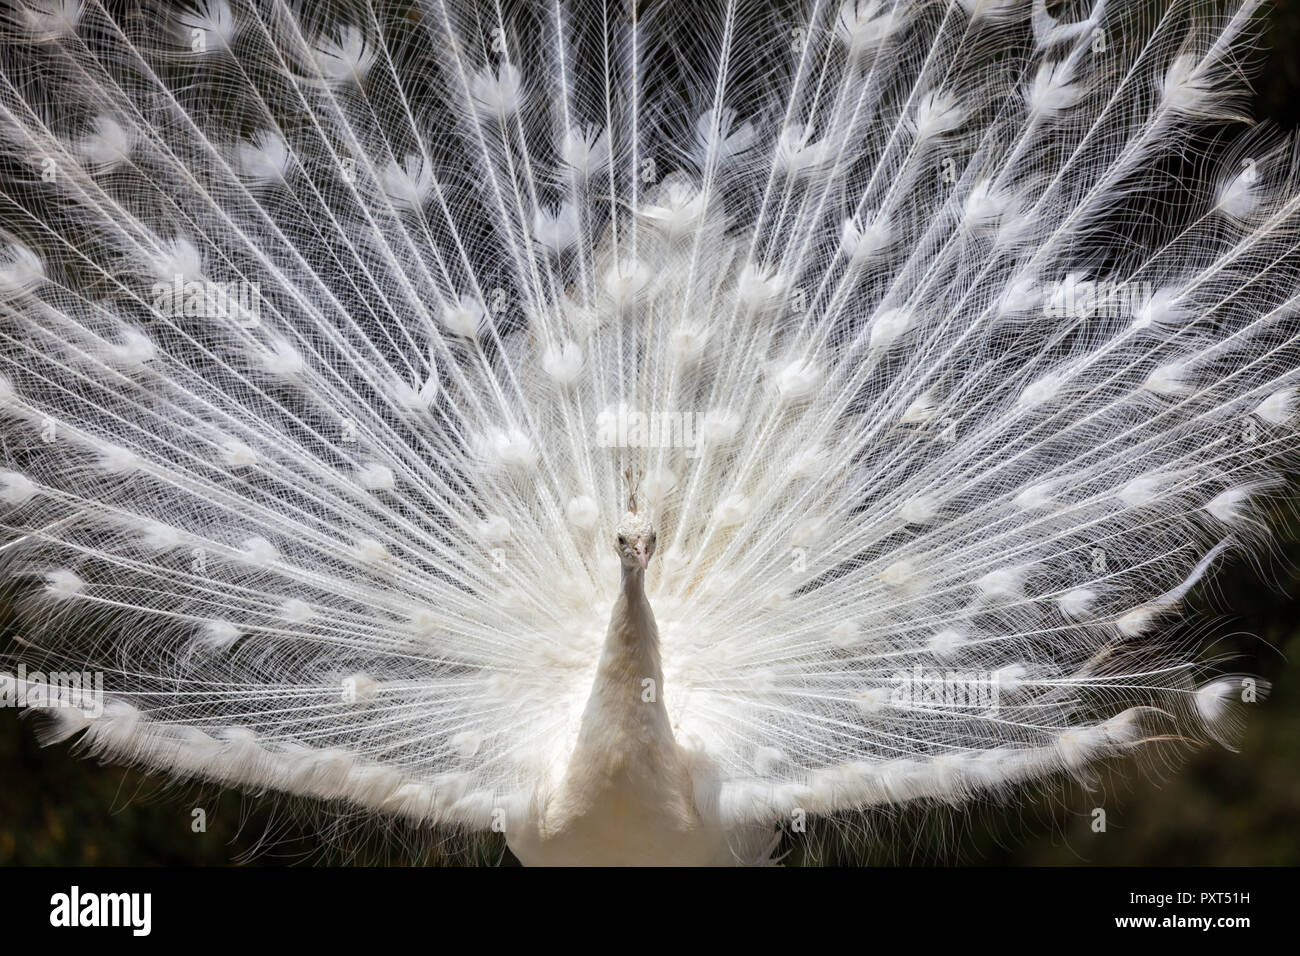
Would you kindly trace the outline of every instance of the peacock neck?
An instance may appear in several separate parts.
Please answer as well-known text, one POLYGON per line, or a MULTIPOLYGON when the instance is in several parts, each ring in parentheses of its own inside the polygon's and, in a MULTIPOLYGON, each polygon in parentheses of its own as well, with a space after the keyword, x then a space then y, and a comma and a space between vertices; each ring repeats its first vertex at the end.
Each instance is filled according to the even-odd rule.
POLYGON ((658 629, 651 606, 644 589, 645 571, 638 567, 623 567, 620 592, 613 609, 595 689, 621 697, 632 696, 639 704, 649 704, 652 711, 663 713, 665 726, 667 720, 662 698, 662 671, 658 629))
POLYGON ((606 649, 607 655, 611 650, 631 653, 653 662, 654 676, 659 676, 659 638, 656 621, 644 588, 645 571, 638 567, 622 567, 620 592, 611 616, 611 626, 607 634, 606 649))
POLYGON ((605 644, 584 713, 575 758, 577 763, 600 774, 641 773, 652 772, 676 746, 663 698, 663 681, 658 632, 653 612, 644 590, 644 570, 624 567, 619 595, 614 605, 605 644))
POLYGON ((657 627, 644 588, 644 572, 638 568, 625 568, 575 747, 560 787, 547 801, 536 845, 529 845, 529 835, 510 844, 524 863, 621 865, 708 862, 723 858, 726 848, 724 832, 706 827, 697 809, 693 780, 685 751, 676 743, 664 702, 657 627))

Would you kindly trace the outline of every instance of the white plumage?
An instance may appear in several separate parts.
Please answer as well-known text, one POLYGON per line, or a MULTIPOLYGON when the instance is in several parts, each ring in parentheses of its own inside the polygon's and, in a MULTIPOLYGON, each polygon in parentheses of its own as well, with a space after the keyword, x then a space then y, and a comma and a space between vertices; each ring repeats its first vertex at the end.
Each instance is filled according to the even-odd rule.
POLYGON ((43 703, 48 740, 78 735, 90 754, 250 789, 274 789, 452 829, 499 831, 525 863, 722 863, 766 860, 778 826, 794 819, 925 799, 953 803, 1087 766, 1168 733, 1221 738, 1264 687, 1211 668, 1170 631, 1181 599, 1223 553, 1261 538, 1263 507, 1294 461, 1300 208, 1294 142, 1246 125, 1239 78, 1258 3, 1131 5, 858 0, 790 5, 420 1, 325 7, 272 0, 204 0, 114 17, 92 0, 28 0, 4 14, 0 82, 0 379, 6 572, 26 629, 6 682, 43 703), (105 706, 45 694, 54 671, 103 672, 105 706))

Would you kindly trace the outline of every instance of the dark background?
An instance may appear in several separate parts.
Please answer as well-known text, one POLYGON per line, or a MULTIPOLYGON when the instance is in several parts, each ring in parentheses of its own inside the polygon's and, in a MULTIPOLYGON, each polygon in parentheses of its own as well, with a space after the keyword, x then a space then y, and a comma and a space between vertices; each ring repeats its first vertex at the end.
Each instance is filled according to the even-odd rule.
MULTIPOLYGON (((1237 652, 1237 668, 1259 674, 1275 685, 1271 697, 1252 712, 1238 753, 1215 746, 1166 748, 1106 769, 1090 787, 1073 783, 1030 794, 1007 806, 979 805, 956 811, 916 808, 854 820, 851 829, 834 827, 783 842, 787 863, 951 863, 1049 865, 1300 865, 1300 773, 1296 765, 1300 725, 1300 523, 1279 506, 1274 549, 1261 568, 1239 558, 1189 598, 1190 617, 1211 621, 1215 652, 1237 652), (1106 810, 1106 832, 1093 832, 1094 809, 1106 810)), ((280 865, 305 862, 515 862, 499 841, 487 840, 471 854, 449 852, 432 837, 386 831, 373 823, 301 811, 276 800, 205 788, 167 786, 146 775, 71 757, 68 744, 42 750, 17 712, 0 708, 0 865, 280 865), (192 809, 206 810, 207 832, 192 832, 192 809)), ((1256 116, 1292 130, 1300 124, 1300 0, 1278 0, 1268 16, 1268 54, 1256 80, 1256 116)))

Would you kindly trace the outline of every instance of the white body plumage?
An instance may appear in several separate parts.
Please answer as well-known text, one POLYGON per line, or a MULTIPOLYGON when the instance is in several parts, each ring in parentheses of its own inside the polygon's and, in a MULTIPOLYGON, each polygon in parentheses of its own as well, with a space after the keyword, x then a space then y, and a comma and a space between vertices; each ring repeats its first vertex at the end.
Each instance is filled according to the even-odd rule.
POLYGON ((584 709, 578 743, 555 779, 540 786, 524 825, 506 834, 510 848, 525 865, 702 865, 732 862, 727 836, 717 820, 706 820, 699 811, 689 757, 675 738, 662 696, 664 691, 657 624, 644 591, 644 567, 626 565, 590 696, 584 709))

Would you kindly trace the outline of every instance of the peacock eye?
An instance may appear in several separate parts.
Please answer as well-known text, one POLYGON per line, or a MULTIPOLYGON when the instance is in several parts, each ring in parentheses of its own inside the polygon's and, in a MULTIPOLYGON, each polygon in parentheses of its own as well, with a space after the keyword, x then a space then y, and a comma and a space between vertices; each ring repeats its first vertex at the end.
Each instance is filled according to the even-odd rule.
POLYGON ((622 535, 618 535, 618 543, 621 545, 626 545, 627 543, 626 536, 622 535))

